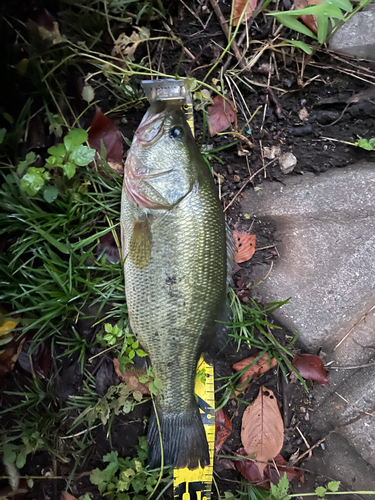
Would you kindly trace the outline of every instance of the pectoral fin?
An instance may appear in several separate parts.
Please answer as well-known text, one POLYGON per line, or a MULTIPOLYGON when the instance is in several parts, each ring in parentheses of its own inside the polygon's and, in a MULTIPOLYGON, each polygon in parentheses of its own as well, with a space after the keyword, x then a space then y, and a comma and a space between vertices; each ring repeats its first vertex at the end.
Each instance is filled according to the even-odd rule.
POLYGON ((133 227, 129 245, 129 251, 128 256, 134 265, 140 269, 142 269, 148 265, 150 261, 152 244, 151 239, 151 234, 150 225, 148 220, 146 217, 141 220, 135 221, 133 227))

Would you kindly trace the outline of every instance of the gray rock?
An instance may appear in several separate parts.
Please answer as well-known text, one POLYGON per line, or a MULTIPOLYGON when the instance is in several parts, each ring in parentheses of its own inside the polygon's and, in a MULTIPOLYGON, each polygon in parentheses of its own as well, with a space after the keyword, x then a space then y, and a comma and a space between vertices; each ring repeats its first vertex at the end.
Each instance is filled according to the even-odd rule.
POLYGON ((375 456, 374 452, 375 446, 375 363, 372 359, 372 365, 363 367, 355 372, 354 374, 338 387, 334 394, 329 395, 319 406, 315 411, 314 425, 315 429, 320 429, 323 434, 327 434, 332 428, 337 428, 339 432, 373 468, 375 465, 375 456))
MULTIPOLYGON (((306 482, 298 491, 303 492, 309 492, 314 491, 316 485, 315 480, 316 476, 321 477, 326 484, 331 480, 341 480, 340 491, 348 491, 369 490, 371 491, 375 489, 375 470, 358 454, 354 451, 346 440, 340 435, 333 433, 323 442, 324 450, 320 447, 314 450, 313 454, 311 459, 303 464, 306 469, 314 473, 309 475, 306 482)), ((370 496, 353 495, 350 494, 337 497, 343 500, 357 500, 361 499, 366 500, 374 497, 370 496)))
POLYGON ((297 159, 296 158, 292 153, 288 152, 280 156, 279 160, 279 164, 282 172, 285 174, 291 173, 294 169, 297 163, 297 159))
MULTIPOLYGON (((375 310, 369 312, 375 303, 375 205, 374 201, 375 185, 375 165, 364 162, 353 167, 331 170, 319 176, 308 174, 284 179, 286 184, 264 183, 261 190, 242 202, 242 211, 260 219, 275 221, 282 243, 277 247, 281 257, 276 263, 269 277, 255 289, 266 302, 283 300, 292 296, 291 302, 275 313, 276 317, 293 332, 300 331, 300 340, 311 350, 323 345, 332 348, 349 332, 346 342, 356 337, 354 331, 365 319, 373 318, 375 310)), ((254 270, 254 281, 259 282, 267 273, 270 266, 262 266, 254 270)))
MULTIPOLYGON (((261 190, 244 200, 241 207, 243 212, 276 225, 281 242, 278 246, 280 256, 269 276, 255 290, 265 302, 279 301, 291 297, 290 303, 274 313, 277 319, 294 333, 300 331, 300 339, 310 352, 322 346, 321 354, 329 371, 329 386, 317 386, 313 392, 313 408, 310 417, 311 425, 322 436, 328 435, 324 449, 315 450, 306 467, 320 475, 340 480, 347 489, 372 490, 375 486, 375 361, 375 170, 375 164, 362 162, 353 166, 329 171, 319 176, 309 174, 285 178, 284 184, 264 183, 261 190), (327 434, 335 428, 335 433, 327 434)), ((262 265, 254 269, 253 281, 259 282, 268 274, 269 266, 262 265)), ((355 497, 348 494, 348 500, 355 497)))
POLYGON ((355 56, 362 58, 375 59, 375 13, 374 2, 372 2, 367 10, 358 12, 333 35, 329 42, 329 48, 332 50, 355 56))

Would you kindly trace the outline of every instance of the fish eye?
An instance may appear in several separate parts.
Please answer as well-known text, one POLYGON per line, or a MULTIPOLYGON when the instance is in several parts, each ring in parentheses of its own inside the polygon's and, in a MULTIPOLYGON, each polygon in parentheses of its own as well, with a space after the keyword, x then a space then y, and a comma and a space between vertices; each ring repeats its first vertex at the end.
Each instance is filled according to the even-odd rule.
POLYGON ((182 135, 182 129, 180 127, 174 126, 176 127, 172 127, 169 133, 172 138, 176 138, 182 135))

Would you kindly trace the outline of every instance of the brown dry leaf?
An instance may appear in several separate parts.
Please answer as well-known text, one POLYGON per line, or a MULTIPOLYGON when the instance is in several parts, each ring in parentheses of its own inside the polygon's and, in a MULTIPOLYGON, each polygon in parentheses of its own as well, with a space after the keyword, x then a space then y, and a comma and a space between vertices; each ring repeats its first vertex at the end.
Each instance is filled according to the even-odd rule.
POLYGON ((248 455, 255 455, 255 461, 262 476, 268 461, 272 459, 278 455, 282 447, 284 438, 284 426, 274 393, 270 390, 262 386, 258 396, 254 401, 252 405, 245 410, 242 421, 241 434, 241 438, 244 449, 248 455))
MULTIPOLYGON (((14 366, 17 361, 20 354, 22 350, 23 343, 25 342, 25 337, 24 337, 17 340, 10 338, 8 343, 1 347, 0 358, 0 379, 7 373, 13 370, 14 366)), ((7 339, 6 335, 3 339, 7 339)))
POLYGON ((219 95, 218 95, 213 98, 213 104, 207 107, 207 118, 209 126, 211 138, 218 133, 223 132, 228 129, 231 123, 235 121, 236 115, 236 111, 233 109, 234 105, 225 100, 219 95))
POLYGON ((248 261, 253 255, 255 251, 256 241, 256 235, 250 235, 246 233, 240 232, 234 230, 233 235, 236 242, 237 251, 235 255, 235 263, 240 263, 248 261))
MULTIPOLYGON (((277 360, 273 357, 269 360, 269 357, 267 353, 265 353, 251 366, 242 374, 238 384, 239 389, 235 391, 236 395, 241 394, 239 393, 244 392, 249 385, 251 380, 261 375, 277 365, 277 360)), ((231 367, 237 372, 242 370, 252 363, 256 359, 257 355, 253 355, 238 362, 231 367)))
POLYGON ((248 0, 234 0, 233 11, 233 26, 237 26, 239 22, 242 13, 246 6, 247 5, 246 11, 242 19, 242 23, 245 23, 252 15, 257 6, 257 0, 250 0, 248 4, 248 0))
POLYGON ((145 374, 145 372, 141 372, 137 370, 127 370, 121 373, 119 366, 119 360, 117 358, 113 359, 115 371, 118 376, 121 380, 123 382, 132 390, 138 391, 145 396, 150 394, 148 387, 148 383, 142 384, 139 380, 139 376, 145 374))
POLYGON ((66 491, 62 491, 60 496, 60 500, 76 500, 78 499, 66 491))
MULTIPOLYGON (((303 15, 298 18, 316 35, 317 35, 317 29, 316 16, 312 15, 303 15)), ((322 3, 321 1, 317 0, 294 0, 294 8, 295 10, 299 10, 307 7, 313 5, 318 5, 322 3)))
POLYGON ((215 455, 218 454, 227 438, 229 437, 232 431, 232 423, 230 419, 223 409, 219 409, 215 414, 215 455))

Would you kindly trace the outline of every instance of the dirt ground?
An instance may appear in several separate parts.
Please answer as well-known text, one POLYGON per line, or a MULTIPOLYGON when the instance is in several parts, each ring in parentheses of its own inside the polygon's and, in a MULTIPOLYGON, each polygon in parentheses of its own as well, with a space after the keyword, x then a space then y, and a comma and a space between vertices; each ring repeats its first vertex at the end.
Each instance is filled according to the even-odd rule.
MULTIPOLYGON (((281 148, 281 153, 292 152, 297 159, 297 164, 293 172, 286 175, 301 176, 308 171, 317 175, 332 168, 340 168, 364 158, 375 162, 375 154, 338 141, 354 142, 363 137, 371 138, 375 125, 375 94, 372 90, 375 79, 375 64, 367 61, 358 61, 334 54, 323 48, 310 57, 305 56, 303 60, 299 56, 266 51, 249 71, 242 73, 250 82, 248 86, 238 81, 233 96, 239 110, 246 108, 252 113, 259 107, 252 121, 247 125, 243 113, 238 113, 238 128, 253 145, 251 151, 248 142, 242 142, 242 151, 235 145, 218 153, 222 163, 212 159, 211 163, 216 174, 222 177, 221 198, 230 227, 249 230, 257 236, 256 251, 252 259, 240 265, 234 277, 234 283, 241 282, 241 287, 251 287, 253 264, 278 259, 276 232, 272 226, 250 220, 239 208, 240 199, 249 197, 266 182, 284 182, 285 176, 281 171, 279 163, 266 157, 265 148, 281 148), (353 95, 359 97, 348 105, 353 95)), ((192 0, 188 10, 181 2, 172 7, 167 22, 194 58, 185 56, 178 74, 201 80, 226 43, 220 24, 208 3, 203 2, 204 8, 192 0)), ((309 443, 316 443, 321 436, 314 432, 309 411, 312 401, 299 382, 287 385, 279 368, 274 368, 251 383, 243 396, 244 401, 252 402, 262 384, 276 393, 285 428, 284 446, 281 453, 286 460, 298 449, 302 452, 306 450, 302 435, 296 430, 297 426, 309 443)), ((144 418, 150 416, 151 402, 137 407, 132 413, 116 417, 113 422, 109 440, 102 425, 91 431, 94 444, 78 469, 71 485, 77 496, 90 492, 97 499, 96 487, 91 484, 86 473, 99 465, 104 452, 115 450, 122 456, 133 456, 139 435, 146 434, 144 418)), ((64 366, 63 374, 55 388, 63 400, 82 391, 82 380, 76 357, 56 359, 55 369, 64 366)), ((110 385, 119 383, 109 354, 84 365, 96 379, 96 389, 102 394, 110 385)), ((0 7, 5 15, 20 17, 21 21, 34 16, 38 9, 47 8, 54 16, 58 16, 59 5, 52 1, 35 0, 23 3, 16 13, 10 1, 0 7)), ((225 408, 232 419, 233 431, 221 452, 227 455, 236 451, 240 444, 241 417, 247 405, 231 400, 225 408)), ((150 56, 160 59, 160 70, 172 74, 176 70, 179 54, 176 44, 163 47, 155 43, 150 56)), ((145 111, 143 106, 126 111, 125 115, 115 114, 111 116, 129 142, 145 111)), ((65 486, 65 480, 35 482, 35 486, 27 495, 28 499, 59 498, 59 493, 65 486)), ((251 40, 262 42, 272 35, 273 22, 261 14, 252 25, 248 35, 251 40)), ((52 466, 48 454, 37 451, 28 462, 22 473, 36 476, 52 466)), ((235 356, 215 360, 216 376, 231 374, 231 364, 253 353, 244 346, 235 356)), ((236 490, 237 485, 231 481, 241 479, 237 470, 224 470, 217 465, 217 480, 220 491, 236 490)), ((7 376, 3 389, 10 390, 28 385, 28 377, 17 364, 12 373, 7 376)), ((228 135, 210 138, 206 142, 215 148, 231 142, 232 138, 228 135)), ((196 141, 202 141, 202 113, 196 111, 196 141)), ((57 475, 66 476, 72 472, 69 464, 57 464, 57 475)), ((110 108, 109 96, 104 93, 100 99, 103 111, 110 108)), ((155 20, 150 27, 157 32, 165 34, 165 27, 155 20)), ((17 97, 21 100, 27 95, 27 89, 16 88, 17 97)), ((285 331, 277 330, 277 340, 285 345, 285 331)), ((5 81, 1 97, 6 98, 9 81, 5 81)), ((81 125, 85 128, 92 118, 88 115, 83 118, 81 125)), ((229 4, 220 5, 225 16, 229 13, 229 4)), ((300 464, 308 477, 308 461, 300 464)), ((98 352, 98 346, 88 352, 88 358, 98 352)), ((257 293, 250 288, 246 302, 257 293)), ((11 36, 5 44, 10 45, 15 42, 11 36)), ((298 492, 297 482, 293 486, 293 491, 298 492)), ((81 334, 88 325, 81 325, 81 334)), ((172 499, 172 490, 165 493, 172 499)), ((142 49, 136 57, 142 58, 142 49)), ((307 382, 310 389, 313 383, 307 382)))

